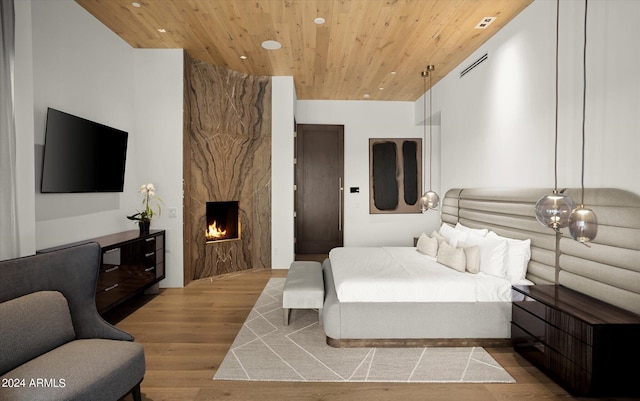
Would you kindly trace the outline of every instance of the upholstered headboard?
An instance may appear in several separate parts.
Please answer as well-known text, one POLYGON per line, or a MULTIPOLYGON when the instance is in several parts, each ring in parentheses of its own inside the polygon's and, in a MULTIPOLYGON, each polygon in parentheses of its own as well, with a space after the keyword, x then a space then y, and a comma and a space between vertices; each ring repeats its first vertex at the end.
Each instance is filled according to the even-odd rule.
MULTIPOLYGON (((620 189, 585 189, 585 205, 595 211, 599 224, 597 237, 588 247, 573 240, 566 228, 561 235, 539 224, 535 218, 534 207, 539 197, 551 192, 551 188, 523 189, 474 189, 451 189, 446 193, 442 203, 442 221, 454 225, 458 222, 467 226, 477 228, 488 228, 501 235, 518 239, 531 238, 531 255, 526 278, 537 284, 560 284, 622 308, 640 314, 640 196, 620 189)), ((565 192, 575 201, 580 201, 580 189, 570 189, 565 192)))

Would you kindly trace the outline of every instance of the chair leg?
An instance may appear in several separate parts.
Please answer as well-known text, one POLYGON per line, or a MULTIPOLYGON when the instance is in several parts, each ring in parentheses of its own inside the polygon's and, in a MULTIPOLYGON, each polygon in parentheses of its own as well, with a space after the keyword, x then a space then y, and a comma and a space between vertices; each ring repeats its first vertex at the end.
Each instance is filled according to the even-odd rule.
POLYGON ((139 383, 132 389, 131 393, 134 401, 142 401, 140 383, 139 383))

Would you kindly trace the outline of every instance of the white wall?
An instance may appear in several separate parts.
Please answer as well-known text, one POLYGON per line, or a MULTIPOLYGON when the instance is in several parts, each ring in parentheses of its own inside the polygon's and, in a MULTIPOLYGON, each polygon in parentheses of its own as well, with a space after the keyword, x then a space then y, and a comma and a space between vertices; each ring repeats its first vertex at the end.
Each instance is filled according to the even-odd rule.
MULTIPOLYGON (((135 134, 132 139, 135 155, 128 164, 134 164, 137 175, 137 181, 128 183, 127 190, 137 194, 133 205, 127 202, 128 213, 141 206, 142 195, 137 191, 142 184, 152 182, 156 188, 156 193, 163 202, 161 215, 154 218, 151 228, 161 228, 166 230, 165 244, 166 258, 166 278, 159 284, 164 287, 183 287, 183 151, 183 69, 184 63, 183 50, 136 49, 134 53, 134 71, 135 83, 134 88, 135 134)), ((130 221, 131 228, 136 228, 130 221)))
POLYGON ((288 268, 294 258, 294 219, 293 215, 294 205, 294 195, 293 191, 294 177, 293 157, 294 153, 294 114, 296 98, 293 77, 272 77, 272 153, 271 158, 272 178, 271 193, 272 215, 271 219, 272 231, 271 245, 272 249, 272 268, 288 268))
MULTIPOLYGON (((133 49, 73 1, 56 1, 34 0, 32 4, 34 117, 35 145, 43 145, 47 108, 51 107, 129 132, 129 144, 135 135, 133 89, 133 49)), ((78 241, 131 228, 131 222, 125 219, 126 213, 135 209, 131 199, 127 199, 127 194, 138 186, 136 167, 132 161, 136 159, 135 146, 128 146, 124 193, 42 194, 36 189, 35 199, 36 227, 36 249, 78 241)), ((36 155, 36 188, 40 183, 41 153, 36 155)))
MULTIPOLYGON (((413 246, 413 238, 423 232, 430 232, 437 227, 439 220, 439 211, 430 211, 424 214, 369 214, 369 138, 423 138, 423 127, 416 124, 415 106, 413 102, 347 101, 322 101, 301 100, 297 101, 296 119, 299 124, 344 124, 344 246, 413 246), (360 187, 360 193, 350 193, 350 187, 360 187)), ((434 176, 438 178, 437 163, 434 163, 434 176)), ((439 190, 434 179, 433 189, 440 194, 439 190)), ((436 137, 434 149, 438 146, 436 137)))
MULTIPOLYGON (((554 98, 555 94, 555 1, 535 1, 472 56, 434 87, 434 110, 441 110, 442 126, 442 190, 457 187, 553 187, 554 98), (461 79, 458 73, 486 50, 490 58, 461 79)), ((628 42, 640 34, 640 27, 634 20, 640 13, 640 2, 613 0, 589 2, 587 81, 586 152, 585 187, 617 187, 640 193, 638 150, 640 146, 640 95, 640 77, 635 70, 640 61, 640 52, 628 42)), ((582 97, 582 57, 584 1, 562 1, 560 15, 559 172, 559 187, 580 187, 582 97)))
POLYGON ((21 251, 25 255, 44 248, 137 228, 127 217, 141 207, 140 184, 153 181, 164 204, 163 214, 152 222, 152 228, 167 229, 166 257, 167 277, 160 285, 164 287, 183 286, 182 217, 182 129, 183 50, 135 50, 72 0, 19 0, 16 4, 16 125, 18 133, 18 148, 21 251), (39 194, 39 182, 46 113, 48 106, 129 132, 124 192, 100 194, 39 194), (176 209, 176 218, 170 217, 169 210, 176 209))

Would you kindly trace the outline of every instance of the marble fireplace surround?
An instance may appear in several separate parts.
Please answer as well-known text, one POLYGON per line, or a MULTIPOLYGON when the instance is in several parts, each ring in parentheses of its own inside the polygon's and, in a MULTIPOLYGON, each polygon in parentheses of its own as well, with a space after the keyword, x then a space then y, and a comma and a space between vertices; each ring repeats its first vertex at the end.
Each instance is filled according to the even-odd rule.
POLYGON ((271 267, 271 78, 267 76, 254 76, 241 73, 193 59, 185 51, 184 76, 184 206, 184 285, 193 280, 249 269, 271 267), (238 212, 242 235, 238 240, 207 242, 205 237, 206 215, 206 203, 213 201, 223 202, 238 201, 238 212))

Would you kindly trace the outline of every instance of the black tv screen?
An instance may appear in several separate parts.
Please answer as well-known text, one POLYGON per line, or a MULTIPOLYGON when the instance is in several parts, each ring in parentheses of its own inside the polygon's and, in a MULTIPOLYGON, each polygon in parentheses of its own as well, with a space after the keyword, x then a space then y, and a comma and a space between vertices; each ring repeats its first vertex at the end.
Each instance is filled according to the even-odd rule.
POLYGON ((46 124, 41 189, 41 193, 119 192, 123 192, 128 133, 123 131, 57 110, 48 107, 46 124))

